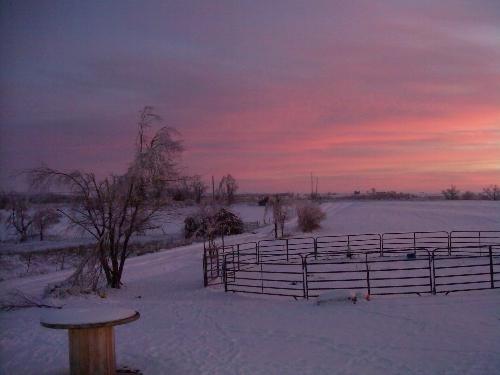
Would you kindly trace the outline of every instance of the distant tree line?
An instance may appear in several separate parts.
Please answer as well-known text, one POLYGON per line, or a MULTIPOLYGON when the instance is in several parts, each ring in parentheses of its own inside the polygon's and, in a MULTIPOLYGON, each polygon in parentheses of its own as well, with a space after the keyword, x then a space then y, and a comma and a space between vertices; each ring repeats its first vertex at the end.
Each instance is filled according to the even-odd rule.
POLYGON ((354 191, 353 195, 349 198, 355 199, 359 199, 382 200, 408 200, 413 199, 418 197, 413 194, 401 192, 391 191, 377 191, 374 187, 364 194, 359 191, 354 191))
POLYGON ((495 201, 500 200, 500 187, 495 184, 483 188, 482 192, 478 193, 470 191, 461 192, 455 185, 452 185, 448 188, 442 191, 444 198, 448 200, 491 200, 495 201))

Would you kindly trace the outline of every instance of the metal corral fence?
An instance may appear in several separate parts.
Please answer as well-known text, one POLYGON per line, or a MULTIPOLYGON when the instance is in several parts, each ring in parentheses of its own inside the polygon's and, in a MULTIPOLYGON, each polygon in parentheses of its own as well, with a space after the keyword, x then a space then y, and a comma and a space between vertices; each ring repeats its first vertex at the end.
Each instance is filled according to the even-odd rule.
POLYGON ((440 232, 422 232, 344 235, 279 239, 220 246, 213 249, 204 248, 203 264, 205 285, 223 285, 226 291, 284 296, 299 298, 316 297, 325 291, 340 290, 358 290, 371 295, 414 294, 418 295, 500 288, 500 231, 462 231, 440 232))

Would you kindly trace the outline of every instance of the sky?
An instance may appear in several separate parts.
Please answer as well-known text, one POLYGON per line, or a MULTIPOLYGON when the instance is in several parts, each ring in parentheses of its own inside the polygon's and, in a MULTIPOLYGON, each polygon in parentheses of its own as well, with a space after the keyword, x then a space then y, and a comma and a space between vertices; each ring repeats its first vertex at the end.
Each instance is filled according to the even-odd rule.
POLYGON ((439 191, 453 184, 464 190, 480 191, 484 186, 500 182, 500 2, 495 0, 455 1, 443 0, 337 1, 2 1, 0 7, 0 189, 21 188, 18 172, 44 163, 55 168, 92 170, 100 176, 123 172, 133 156, 138 113, 144 105, 153 106, 165 124, 178 129, 184 142, 183 169, 187 174, 198 174, 208 181, 231 172, 243 192, 309 191, 311 173, 318 177, 319 192, 346 192, 357 190, 439 191))

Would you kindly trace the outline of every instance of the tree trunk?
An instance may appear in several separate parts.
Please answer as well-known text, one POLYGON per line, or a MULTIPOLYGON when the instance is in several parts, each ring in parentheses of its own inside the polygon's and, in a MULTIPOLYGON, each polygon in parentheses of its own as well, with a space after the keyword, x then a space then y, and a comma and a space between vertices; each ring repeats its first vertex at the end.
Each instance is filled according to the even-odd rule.
POLYGON ((116 289, 120 289, 121 283, 120 279, 121 279, 120 275, 117 273, 113 272, 112 275, 111 282, 107 284, 112 288, 116 289))
POLYGON ((20 234, 20 242, 24 242, 26 241, 28 236, 27 237, 27 232, 26 230, 22 230, 20 234))

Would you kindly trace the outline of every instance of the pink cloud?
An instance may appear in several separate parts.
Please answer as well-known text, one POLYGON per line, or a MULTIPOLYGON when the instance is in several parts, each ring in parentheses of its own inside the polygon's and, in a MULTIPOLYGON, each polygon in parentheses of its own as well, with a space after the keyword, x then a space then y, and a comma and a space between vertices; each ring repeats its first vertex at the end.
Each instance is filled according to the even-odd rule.
POLYGON ((471 3, 451 1, 414 3, 383 1, 334 4, 320 1, 313 6, 292 2, 210 5, 153 3, 139 9, 137 5, 122 6, 106 23, 100 17, 104 9, 92 4, 83 9, 53 5, 27 11, 22 4, 6 6, 6 19, 0 32, 3 48, 2 71, 1 156, 2 184, 13 170, 30 167, 42 161, 61 168, 95 169, 102 174, 124 170, 131 156, 137 111, 143 104, 154 105, 167 124, 180 129, 187 146, 185 158, 186 170, 207 177, 231 173, 240 179, 244 191, 307 190, 310 171, 320 176, 323 190, 347 190, 377 187, 387 189, 438 190, 452 183, 478 190, 483 184, 498 183, 500 171, 500 49, 500 13, 494 2, 471 3))

